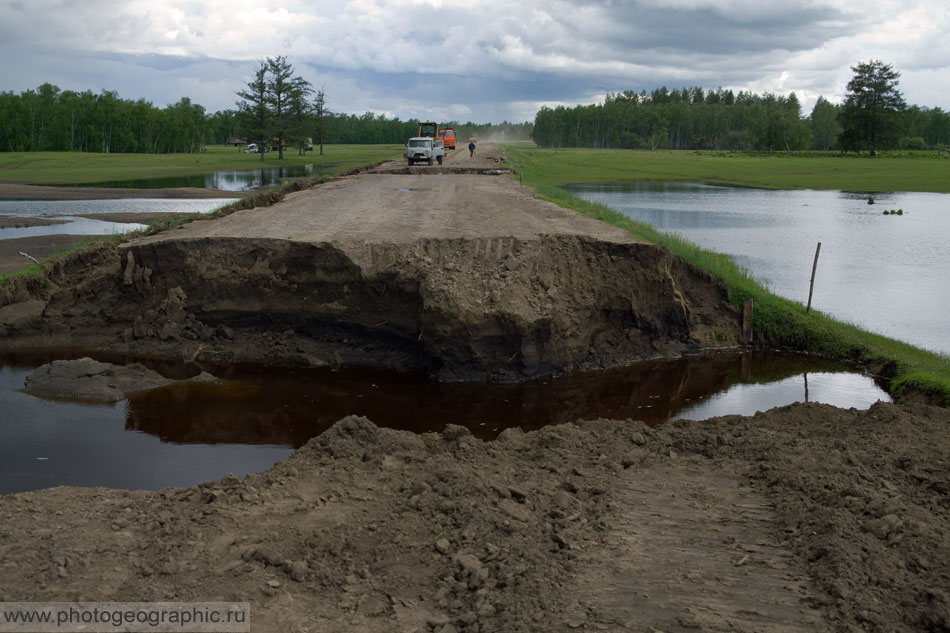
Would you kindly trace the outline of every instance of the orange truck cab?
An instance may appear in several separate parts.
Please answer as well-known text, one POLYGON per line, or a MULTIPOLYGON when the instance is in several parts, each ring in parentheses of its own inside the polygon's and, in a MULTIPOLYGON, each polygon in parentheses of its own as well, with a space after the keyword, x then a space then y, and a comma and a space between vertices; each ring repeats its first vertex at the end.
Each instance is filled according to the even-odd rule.
POLYGON ((439 137, 444 141, 444 145, 445 149, 450 149, 454 150, 456 145, 455 140, 455 133, 454 129, 448 128, 439 131, 439 137))

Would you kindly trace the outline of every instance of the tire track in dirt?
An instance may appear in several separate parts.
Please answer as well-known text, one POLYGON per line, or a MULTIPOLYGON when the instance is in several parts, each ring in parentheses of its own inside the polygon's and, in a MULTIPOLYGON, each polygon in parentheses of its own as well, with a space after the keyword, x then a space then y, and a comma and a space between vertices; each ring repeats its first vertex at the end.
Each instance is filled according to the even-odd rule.
POLYGON ((812 633, 828 630, 818 611, 806 605, 805 576, 795 566, 791 552, 773 537, 775 521, 772 505, 760 494, 734 476, 682 458, 670 457, 668 462, 618 478, 614 494, 622 506, 613 509, 604 546, 590 553, 581 564, 588 572, 580 576, 574 593, 598 619, 605 618, 608 624, 633 630, 675 633, 700 630, 727 633, 812 633))

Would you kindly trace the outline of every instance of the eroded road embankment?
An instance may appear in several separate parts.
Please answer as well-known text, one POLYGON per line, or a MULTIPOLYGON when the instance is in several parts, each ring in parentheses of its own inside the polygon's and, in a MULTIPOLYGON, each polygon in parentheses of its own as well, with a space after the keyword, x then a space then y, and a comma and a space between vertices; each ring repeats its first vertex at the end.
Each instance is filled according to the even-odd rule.
MULTIPOLYGON (((577 368, 603 367, 705 347, 736 344, 739 323, 718 280, 654 245, 635 242, 623 231, 539 200, 505 175, 372 173, 344 178, 289 195, 276 206, 241 211, 213 221, 198 221, 174 230, 127 242, 76 274, 64 273, 64 287, 50 297, 39 318, 7 326, 20 342, 56 344, 66 337, 71 345, 191 358, 201 344, 201 357, 221 360, 264 359, 309 364, 365 363, 427 372, 443 379, 519 379, 577 368)), ((486 168, 495 164, 489 155, 483 157, 486 168)))

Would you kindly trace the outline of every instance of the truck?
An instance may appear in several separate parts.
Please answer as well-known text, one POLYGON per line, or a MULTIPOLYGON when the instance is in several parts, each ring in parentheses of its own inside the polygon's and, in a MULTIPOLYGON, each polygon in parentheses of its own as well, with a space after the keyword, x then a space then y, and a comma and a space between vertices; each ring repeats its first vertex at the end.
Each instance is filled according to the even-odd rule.
POLYGON ((414 137, 408 140, 406 154, 408 165, 412 166, 417 162, 425 162, 431 166, 435 160, 441 165, 444 157, 444 146, 443 141, 430 137, 421 136, 419 137, 414 137))
POLYGON ((439 131, 438 134, 440 138, 444 141, 444 145, 445 149, 449 150, 454 150, 456 146, 456 137, 454 129, 450 128, 446 128, 439 131))
POLYGON ((427 121, 425 122, 420 122, 419 127, 418 137, 429 137, 434 139, 439 137, 439 125, 435 122, 427 121))

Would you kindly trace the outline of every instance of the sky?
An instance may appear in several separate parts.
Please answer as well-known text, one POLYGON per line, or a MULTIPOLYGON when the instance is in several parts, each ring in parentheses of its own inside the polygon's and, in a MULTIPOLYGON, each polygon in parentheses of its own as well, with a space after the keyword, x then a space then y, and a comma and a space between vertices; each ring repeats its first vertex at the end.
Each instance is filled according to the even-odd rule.
POLYGON ((300 0, 0 0, 0 90, 19 93, 48 82, 66 90, 116 91, 122 99, 144 99, 161 108, 186 96, 211 112, 235 107, 236 91, 243 89, 257 66, 267 57, 285 56, 299 75, 324 91, 332 112, 465 122, 531 121, 540 107, 600 103, 608 93, 697 86, 787 95, 795 91, 807 115, 820 95, 833 102, 842 101, 855 64, 877 58, 902 73, 899 87, 909 104, 950 109, 950 2, 939 0, 300 0))

